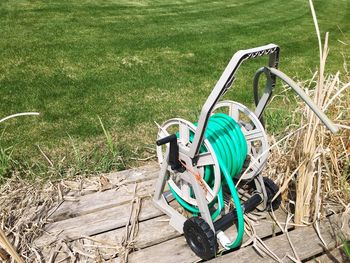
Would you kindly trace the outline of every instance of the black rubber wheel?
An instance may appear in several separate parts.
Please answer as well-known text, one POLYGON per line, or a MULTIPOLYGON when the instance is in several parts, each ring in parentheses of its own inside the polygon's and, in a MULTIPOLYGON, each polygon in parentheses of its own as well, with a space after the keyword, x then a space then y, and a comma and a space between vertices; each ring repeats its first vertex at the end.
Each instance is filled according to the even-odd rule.
POLYGON ((271 202, 272 199, 276 194, 279 190, 279 187, 270 179, 266 177, 263 178, 264 183, 267 193, 268 199, 268 203, 267 210, 270 211, 274 211, 278 209, 282 201, 282 198, 280 194, 276 197, 276 199, 271 202))
POLYGON ((184 233, 187 243, 195 254, 199 257, 205 260, 208 260, 215 257, 217 249, 217 243, 216 238, 214 233, 208 224, 205 220, 199 217, 194 217, 187 219, 184 225, 183 229, 184 233))

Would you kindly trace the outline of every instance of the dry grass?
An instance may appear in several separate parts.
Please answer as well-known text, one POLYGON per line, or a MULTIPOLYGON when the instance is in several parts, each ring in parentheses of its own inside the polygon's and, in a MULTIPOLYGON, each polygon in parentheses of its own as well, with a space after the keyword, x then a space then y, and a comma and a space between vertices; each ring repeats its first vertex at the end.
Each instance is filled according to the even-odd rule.
MULTIPOLYGON (((326 33, 324 44, 322 45, 320 33, 318 27, 316 17, 311 0, 310 5, 319 42, 320 56, 320 63, 319 70, 314 75, 311 80, 300 84, 309 96, 314 100, 315 104, 333 119, 341 129, 336 135, 332 135, 320 122, 316 115, 305 105, 301 103, 293 114, 301 116, 300 129, 287 139, 281 147, 273 149, 273 154, 277 158, 271 157, 268 174, 276 176, 284 197, 291 205, 292 210, 295 214, 294 219, 295 223, 311 224, 321 217, 323 204, 327 200, 335 199, 346 207, 347 202, 350 198, 350 188, 348 175, 350 162, 349 156, 350 152, 350 123, 349 108, 350 96, 349 92, 345 92, 350 86, 350 82, 345 83, 341 81, 340 73, 332 74, 326 74, 326 63, 328 52, 328 33, 326 33)), ((289 127, 287 131, 293 134, 293 129, 289 127)), ((347 75, 342 78, 347 79, 347 75)))
MULTIPOLYGON (((43 249, 36 246, 34 241, 44 233, 43 227, 49 220, 50 215, 66 200, 73 200, 79 196, 98 191, 103 191, 115 187, 119 187, 119 185, 112 185, 109 181, 107 177, 103 176, 90 178, 82 177, 77 177, 73 180, 62 180, 55 182, 44 183, 38 180, 35 183, 26 181, 15 176, 0 187, 0 231, 4 231, 4 237, 0 236, 0 259, 9 260, 9 254, 16 259, 16 253, 26 262, 43 262, 43 249), (9 242, 5 242, 5 237, 9 242)), ((60 240, 52 246, 60 246, 57 250, 61 250, 69 252, 71 248, 65 240, 60 240)), ((80 254, 81 248, 78 246, 74 247, 78 252, 73 253, 80 254)), ((58 255, 53 248, 54 254, 50 257, 53 259, 58 255)), ((16 262, 21 262, 19 258, 16 262)))
POLYGON ((12 245, 7 238, 5 233, 0 229, 0 243, 5 249, 6 250, 0 249, 0 259, 4 260, 8 260, 10 255, 16 262, 20 263, 24 262, 23 261, 20 257, 15 249, 12 245))
MULTIPOLYGON (((350 158, 350 132, 349 127, 350 123, 348 107, 350 99, 349 93, 341 94, 350 84, 341 82, 339 72, 334 75, 328 75, 322 78, 322 82, 319 81, 320 77, 315 74, 312 80, 302 84, 309 95, 313 97, 315 102, 317 102, 319 107, 324 110, 328 109, 327 113, 335 120, 339 127, 344 127, 335 135, 331 134, 320 122, 308 107, 301 103, 294 113, 294 116, 301 115, 300 128, 297 129, 290 127, 286 129, 290 135, 283 143, 283 144, 273 148, 266 175, 276 178, 276 182, 281 186, 281 191, 285 200, 292 205, 292 212, 295 212, 295 222, 308 224, 314 222, 319 216, 325 201, 334 199, 345 207, 350 199, 349 170, 350 158), (309 89, 311 85, 316 85, 316 89, 309 89)), ((274 143, 276 140, 272 135, 271 139, 274 143)))
MULTIPOLYGON (((51 184, 45 186, 44 188, 38 187, 38 184, 32 184, 22 180, 15 176, 0 188, 0 213, 1 223, 0 227, 4 230, 9 241, 17 251, 21 258, 22 258, 29 262, 39 254, 35 247, 32 246, 34 239, 41 234, 43 224, 45 223, 50 209, 56 200, 57 189, 51 184)), ((11 254, 11 248, 5 246, 6 251, 11 254)))

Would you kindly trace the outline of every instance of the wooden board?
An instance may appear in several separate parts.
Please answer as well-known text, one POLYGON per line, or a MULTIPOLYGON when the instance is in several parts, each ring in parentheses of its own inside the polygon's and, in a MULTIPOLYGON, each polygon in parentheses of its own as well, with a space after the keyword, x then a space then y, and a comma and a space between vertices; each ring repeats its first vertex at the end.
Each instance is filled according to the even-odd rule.
MULTIPOLYGON (((60 239, 68 240, 72 240, 86 236, 94 235, 100 233, 125 226, 128 220, 130 212, 130 204, 126 204, 107 209, 94 213, 87 214, 82 216, 71 218, 49 224, 45 229, 46 234, 36 240, 35 244, 38 246, 43 246, 60 239)), ((154 207, 150 198, 143 200, 139 220, 141 221, 162 215, 162 212, 154 207)))
MULTIPOLYGON (((181 236, 174 228, 169 225, 169 219, 167 215, 163 215, 139 223, 138 235, 137 236, 134 245, 136 249, 142 249, 174 238, 181 236)), ((123 227, 115 230, 110 231, 93 236, 94 239, 109 243, 114 244, 120 244, 125 232, 125 228, 123 227)), ((105 249, 101 251, 111 252, 111 249, 105 249)))
MULTIPOLYGON (((169 263, 188 262, 192 262, 200 259, 192 252, 192 251, 187 244, 185 238, 182 236, 178 236, 180 237, 170 239, 170 237, 167 241, 130 254, 129 258, 129 262, 141 262, 150 263, 159 262, 156 258, 167 258, 166 262, 169 263)), ((262 238, 268 237, 274 235, 281 233, 281 230, 273 221, 267 214, 267 218, 255 223, 254 227, 258 236, 262 238)), ((285 214, 281 211, 276 212, 276 216, 279 221, 284 222, 285 220, 285 214)), ((236 234, 235 228, 231 227, 227 233, 230 237, 234 237, 236 234)), ((245 234, 243 243, 250 238, 245 234)), ((158 232, 152 234, 156 236, 162 234, 158 232)), ((119 262, 118 258, 114 262, 119 262)), ((292 226, 289 226, 289 229, 292 229, 292 226)))
POLYGON ((127 184, 132 184, 134 183, 157 178, 159 174, 159 165, 156 163, 152 163, 152 164, 136 168, 118 172, 110 173, 103 175, 105 176, 109 179, 112 184, 118 184, 123 183, 124 185, 127 184))
MULTIPOLYGON (((294 230, 289 233, 290 240, 294 246, 300 260, 304 260, 312 258, 313 256, 321 253, 325 250, 317 233, 313 226, 306 227, 301 227, 294 230)), ((218 262, 222 263, 229 262, 234 258, 235 262, 273 262, 272 258, 266 256, 264 257, 260 256, 251 246, 225 255, 219 258, 212 260, 212 262, 218 262)), ((264 242, 273 252, 276 255, 285 262, 294 262, 286 256, 289 255, 296 258, 288 241, 287 236, 285 234, 264 240, 264 242)), ((337 244, 336 236, 334 234, 334 228, 338 227, 340 223, 340 219, 337 215, 333 215, 321 221, 320 228, 320 233, 329 250, 333 249, 337 244)))
MULTIPOLYGON (((112 184, 116 184, 120 185, 118 189, 113 189, 102 192, 96 192, 77 197, 77 201, 66 201, 58 207, 49 219, 53 221, 46 226, 44 230, 44 234, 34 242, 39 247, 47 245, 59 239, 72 240, 79 238, 85 235, 92 235, 118 228, 124 226, 130 212, 130 205, 131 201, 134 197, 134 188, 136 183, 137 196, 151 195, 153 191, 153 184, 158 175, 159 167, 155 164, 129 170, 106 175, 112 184)), ((155 208, 150 200, 143 200, 140 216, 140 220, 145 220, 162 214, 159 210, 155 208)))
POLYGON ((325 251, 325 254, 313 258, 306 262, 311 263, 330 263, 328 262, 337 263, 350 263, 350 261, 347 259, 342 247, 338 247, 330 251, 325 251))
MULTIPOLYGON (((36 240, 36 245, 44 248, 43 253, 47 261, 52 252, 58 247, 58 253, 55 261, 69 262, 73 261, 74 253, 81 256, 88 255, 83 261, 90 262, 96 262, 95 255, 99 255, 103 258, 108 258, 113 262, 121 262, 118 256, 120 246, 125 233, 125 225, 128 221, 131 210, 131 203, 135 196, 134 191, 135 183, 137 183, 137 196, 147 196, 142 200, 141 209, 139 216, 138 233, 133 242, 134 251, 130 251, 129 262, 149 262, 153 263, 164 262, 170 263, 187 262, 192 262, 200 260, 189 248, 184 238, 169 225, 169 218, 152 205, 151 195, 153 192, 155 180, 158 176, 159 168, 156 164, 108 175, 105 175, 112 185, 112 189, 100 192, 92 192, 86 191, 86 195, 72 194, 76 201, 66 201, 54 211, 45 229, 45 234, 36 240), (55 246, 57 240, 59 245, 60 240, 65 240, 66 246, 55 246), (105 246, 100 244, 112 244, 105 246), (86 244, 87 249, 83 250, 86 244)), ((285 262, 292 262, 286 255, 295 257, 286 236, 267 213, 265 218, 253 222, 256 233, 273 252, 285 262)), ((290 238, 296 249, 299 259, 303 261, 327 260, 327 255, 323 255, 324 251, 319 238, 313 227, 304 227, 295 229, 289 224, 288 229, 290 238)), ((211 261, 213 262, 273 262, 270 257, 260 255, 251 245, 250 246, 229 252, 211 261)), ((334 238, 334 227, 341 220, 334 214, 322 222, 320 228, 322 237, 331 251, 329 255, 333 255, 336 260, 340 258, 336 250, 331 250, 338 245, 334 238)), ((287 215, 278 209, 276 216, 283 226, 287 215)), ((230 237, 234 237, 236 233, 235 227, 231 227, 227 232, 230 237)), ((246 234, 243 241, 250 239, 246 234)))
POLYGON ((153 178, 146 181, 135 182, 124 185, 117 189, 112 189, 102 192, 97 192, 79 197, 75 200, 71 201, 66 201, 60 206, 57 209, 49 218, 52 222, 59 221, 80 216, 87 214, 96 212, 114 207, 128 203, 134 198, 134 189, 136 183, 137 191, 137 196, 143 196, 149 194, 153 191, 155 179, 153 178))

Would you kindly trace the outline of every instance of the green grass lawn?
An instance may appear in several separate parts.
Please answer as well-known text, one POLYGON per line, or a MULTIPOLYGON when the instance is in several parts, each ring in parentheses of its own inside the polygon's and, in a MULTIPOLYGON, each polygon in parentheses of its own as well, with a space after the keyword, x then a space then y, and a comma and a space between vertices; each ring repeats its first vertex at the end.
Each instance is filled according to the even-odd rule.
MULTIPOLYGON (((66 159, 67 164, 78 160, 83 153, 88 152, 87 158, 103 158, 105 145, 103 132, 98 117, 99 116, 120 150, 129 149, 123 153, 112 153, 128 155, 146 145, 153 145, 157 130, 154 121, 161 122, 172 117, 181 117, 195 121, 203 103, 229 60, 235 51, 274 42, 281 46, 280 68, 286 73, 299 79, 309 79, 318 66, 318 48, 307 0, 281 1, 239 0, 209 1, 190 0, 184 1, 158 0, 137 1, 115 0, 106 1, 64 0, 39 1, 35 0, 1 0, 0 5, 0 116, 26 111, 37 111, 42 114, 38 117, 22 117, 2 124, 1 149, 12 146, 15 167, 32 167, 45 160, 37 148, 38 144, 54 162, 72 154, 75 159, 66 159)), ((349 47, 337 40, 350 44, 350 2, 346 0, 314 0, 322 32, 330 31, 330 54, 327 69, 332 72, 342 70, 343 56, 349 61, 349 47)), ((244 64, 234 87, 226 97, 251 105, 252 101, 251 83, 255 69, 267 63, 265 58, 244 64)), ((288 112, 287 107, 282 107, 273 115, 282 128, 288 112)), ((114 164, 110 164, 100 170, 119 168, 114 164)), ((279 129, 274 125, 273 130, 279 129)))

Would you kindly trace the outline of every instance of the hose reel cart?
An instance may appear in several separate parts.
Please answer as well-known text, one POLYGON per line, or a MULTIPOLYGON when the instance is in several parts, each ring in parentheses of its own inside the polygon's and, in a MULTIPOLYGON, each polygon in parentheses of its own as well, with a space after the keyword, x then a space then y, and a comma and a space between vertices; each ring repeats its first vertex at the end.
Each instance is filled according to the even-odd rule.
POLYGON ((184 119, 178 118, 169 119, 160 126, 157 139, 157 156, 161 168, 154 195, 154 202, 158 208, 170 217, 170 225, 185 236, 187 242, 196 255, 206 260, 215 257, 218 247, 218 242, 227 250, 239 247, 243 238, 244 228, 243 214, 251 211, 258 207, 261 210, 278 209, 282 197, 273 198, 279 189, 272 180, 261 175, 269 154, 268 139, 261 121, 263 112, 271 96, 277 78, 281 79, 296 92, 332 132, 336 132, 337 128, 327 117, 311 100, 296 83, 278 69, 279 47, 273 43, 265 46, 236 52, 231 59, 203 106, 197 123, 192 123, 184 119), (237 102, 228 100, 218 101, 234 83, 236 73, 243 60, 269 55, 269 62, 267 67, 262 67, 257 71, 253 81, 254 95, 256 106, 255 112, 237 102), (259 99, 258 89, 259 78, 263 74, 267 77, 263 94, 259 99), (223 232, 233 225, 237 225, 237 233, 233 240, 223 232), (169 203, 175 203, 183 207, 186 211, 187 217, 181 214, 169 203), (240 200, 238 191, 246 196, 245 201, 240 200), (242 187, 237 190, 236 185, 239 180, 242 187), (233 204, 235 208, 229 208, 233 204))

